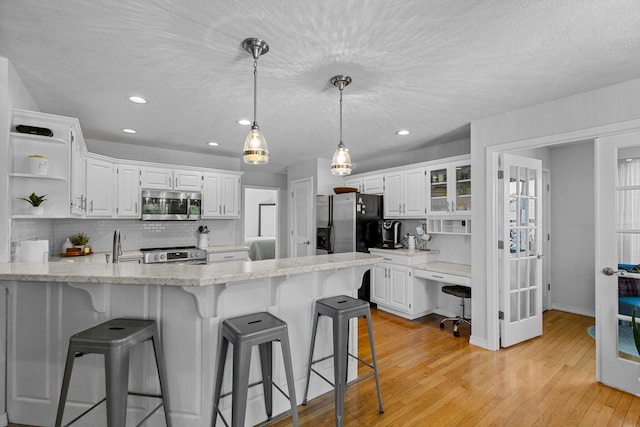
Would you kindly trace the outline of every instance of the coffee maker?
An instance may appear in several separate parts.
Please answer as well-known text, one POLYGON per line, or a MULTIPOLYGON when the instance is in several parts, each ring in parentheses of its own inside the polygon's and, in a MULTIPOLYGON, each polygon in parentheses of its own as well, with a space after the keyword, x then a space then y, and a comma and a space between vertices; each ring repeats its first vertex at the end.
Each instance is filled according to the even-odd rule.
POLYGON ((400 229, 401 224, 400 221, 394 220, 384 220, 379 222, 381 241, 379 247, 387 249, 395 249, 402 248, 400 229))

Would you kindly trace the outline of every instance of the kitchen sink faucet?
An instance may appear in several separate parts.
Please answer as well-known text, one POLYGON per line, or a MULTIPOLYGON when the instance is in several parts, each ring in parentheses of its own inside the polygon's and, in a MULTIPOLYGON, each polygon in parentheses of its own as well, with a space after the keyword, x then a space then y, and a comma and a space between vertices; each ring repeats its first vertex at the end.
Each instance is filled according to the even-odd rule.
POLYGON ((119 261, 119 256, 122 255, 120 232, 116 229, 114 232, 113 243, 112 253, 112 257, 113 263, 118 263, 119 261))

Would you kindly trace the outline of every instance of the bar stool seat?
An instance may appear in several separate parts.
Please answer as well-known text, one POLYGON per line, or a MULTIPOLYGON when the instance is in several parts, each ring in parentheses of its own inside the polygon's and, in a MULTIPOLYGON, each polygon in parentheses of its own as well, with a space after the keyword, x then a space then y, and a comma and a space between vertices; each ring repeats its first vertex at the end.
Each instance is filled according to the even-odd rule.
POLYGON ((461 313, 459 316, 442 319, 440 323, 440 328, 443 329, 446 321, 452 321, 454 326, 453 332, 454 336, 459 337, 459 325, 464 322, 471 325, 471 320, 465 316, 465 299, 471 298, 471 287, 460 285, 449 285, 442 287, 442 292, 451 295, 461 298, 461 313))
POLYGON ((142 424, 146 420, 161 407, 164 406, 165 420, 167 427, 171 426, 168 410, 169 406, 168 395, 166 391, 167 381, 164 359, 155 320, 117 318, 103 323, 75 334, 70 338, 55 426, 61 426, 75 358, 90 354, 103 354, 105 363, 106 396, 98 402, 68 423, 64 426, 72 424, 106 400, 107 410, 107 427, 121 427, 126 425, 127 395, 150 397, 162 399, 161 403, 150 412, 138 425, 142 424), (161 394, 155 394, 132 392, 128 391, 129 357, 131 349, 137 345, 148 340, 152 341, 158 374, 161 394))
POLYGON ((212 426, 216 425, 217 418, 219 414, 225 425, 228 425, 219 408, 220 398, 232 395, 232 404, 231 425, 241 427, 245 425, 246 408, 248 388, 262 383, 263 388, 265 407, 267 415, 267 422, 261 425, 270 424, 291 414, 295 426, 299 426, 293 371, 287 324, 277 317, 267 312, 260 312, 227 319, 222 322, 218 345, 212 417, 212 426), (280 341, 288 389, 288 395, 273 381, 272 374, 272 345, 273 341, 280 341), (232 391, 221 395, 223 376, 229 342, 233 344, 233 368, 232 391), (252 384, 248 384, 252 346, 259 346, 262 381, 252 384), (290 401, 291 409, 275 417, 272 417, 273 386, 290 401))
POLYGON ((315 373, 332 386, 335 390, 334 404, 335 408, 335 426, 342 426, 344 422, 344 405, 345 391, 347 387, 371 377, 375 377, 379 407, 379 412, 383 414, 384 410, 381 396, 377 364, 369 302, 342 295, 316 300, 313 319, 312 335, 309 353, 306 385, 303 402, 306 406, 311 372, 315 373), (365 317, 367 324, 369 341, 372 358, 372 365, 354 355, 348 352, 349 322, 351 318, 365 317), (323 315, 333 319, 333 354, 313 361, 313 357, 317 330, 318 318, 323 315), (349 383, 346 382, 347 377, 348 355, 372 369, 370 373, 356 379, 349 383), (332 358, 334 362, 334 382, 330 381, 312 367, 313 364, 332 358))

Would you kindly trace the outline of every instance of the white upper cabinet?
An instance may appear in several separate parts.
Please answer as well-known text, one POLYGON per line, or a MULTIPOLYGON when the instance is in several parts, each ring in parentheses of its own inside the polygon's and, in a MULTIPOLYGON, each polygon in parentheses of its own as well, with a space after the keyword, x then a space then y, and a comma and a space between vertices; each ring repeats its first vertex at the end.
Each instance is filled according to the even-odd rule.
POLYGON ((87 208, 86 199, 86 157, 87 155, 83 141, 81 141, 74 129, 72 129, 71 138, 71 181, 70 186, 71 190, 70 201, 70 212, 72 216, 84 216, 87 208))
POLYGON ((344 180, 344 185, 347 187, 357 188, 358 190, 356 191, 361 192, 362 192, 362 187, 363 189, 362 182, 362 178, 355 177, 357 178, 348 178, 344 180))
POLYGON ((120 218, 140 218, 140 211, 139 207, 140 203, 140 171, 138 166, 132 165, 119 164, 116 169, 117 179, 117 192, 116 215, 120 218))
POLYGON ((378 175, 373 175, 362 177, 362 188, 361 192, 367 194, 380 195, 384 195, 384 174, 376 174, 378 175))
POLYGON ((458 215, 469 216, 471 213, 471 171, 470 160, 449 163, 445 163, 427 168, 427 180, 428 182, 426 195, 427 203, 427 216, 443 216, 458 215))
POLYGON ((202 178, 203 174, 200 172, 196 172, 150 167, 144 167, 141 169, 142 177, 142 188, 147 189, 175 190, 190 191, 202 191, 202 178))
POLYGON ((86 163, 86 190, 87 204, 86 217, 113 217, 115 212, 115 166, 112 162, 91 157, 88 157, 86 163))
POLYGON ((202 205, 201 218, 217 218, 221 217, 236 218, 240 216, 240 176, 235 174, 215 173, 204 173, 202 196, 202 205))
POLYGON ((421 167, 402 171, 396 171, 385 174, 384 197, 384 218, 425 218, 425 169, 421 167))

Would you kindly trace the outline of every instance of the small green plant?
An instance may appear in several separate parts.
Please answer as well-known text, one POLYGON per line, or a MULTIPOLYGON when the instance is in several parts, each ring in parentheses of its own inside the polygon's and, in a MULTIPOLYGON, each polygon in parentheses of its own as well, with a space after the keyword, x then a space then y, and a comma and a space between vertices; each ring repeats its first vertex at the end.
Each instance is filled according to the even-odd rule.
POLYGON ((636 309, 634 308, 632 315, 632 326, 634 339, 636 348, 638 351, 639 354, 640 352, 640 332, 636 323, 636 319, 635 315, 636 309))
POLYGON ((89 237, 83 233, 77 233, 77 234, 70 236, 71 243, 76 246, 83 246, 87 244, 89 240, 89 237))
POLYGON ((39 206, 45 201, 46 201, 46 195, 39 196, 35 193, 31 193, 31 195, 27 198, 19 198, 29 203, 34 207, 38 207, 39 206))

